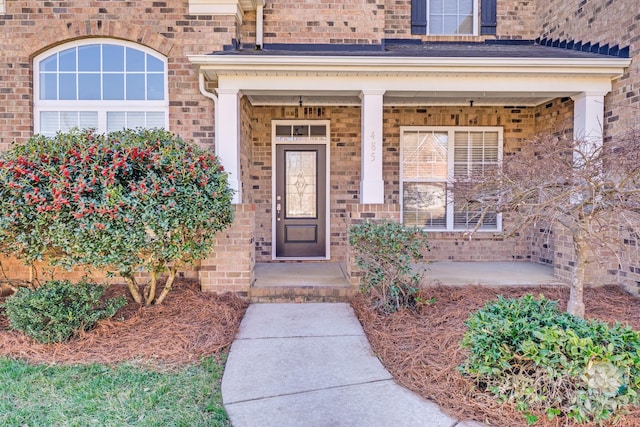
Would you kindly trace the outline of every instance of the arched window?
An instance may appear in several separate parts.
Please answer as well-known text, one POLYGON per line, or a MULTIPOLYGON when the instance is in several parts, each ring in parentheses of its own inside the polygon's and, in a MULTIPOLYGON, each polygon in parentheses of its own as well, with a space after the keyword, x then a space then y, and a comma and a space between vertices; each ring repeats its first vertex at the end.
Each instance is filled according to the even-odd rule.
POLYGON ((73 128, 95 128, 99 133, 137 127, 153 128, 158 127, 166 128, 168 120, 167 71, 166 59, 154 51, 135 44, 111 39, 89 39, 56 47, 36 57, 34 63, 35 132, 50 135, 73 128))

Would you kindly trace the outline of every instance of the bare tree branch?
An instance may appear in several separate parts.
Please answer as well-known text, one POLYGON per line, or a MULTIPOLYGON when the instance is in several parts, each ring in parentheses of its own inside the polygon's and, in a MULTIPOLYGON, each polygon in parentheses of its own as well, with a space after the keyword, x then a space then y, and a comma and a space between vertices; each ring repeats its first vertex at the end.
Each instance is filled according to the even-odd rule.
MULTIPOLYGON (((503 213, 507 219, 503 224, 503 233, 509 237, 536 224, 546 224, 547 228, 561 227, 565 229, 572 238, 576 261, 576 266, 572 283, 572 293, 577 299, 571 301, 569 311, 583 316, 584 308, 581 298, 586 268, 590 253, 597 249, 606 249, 614 256, 620 257, 623 236, 640 234, 640 137, 638 133, 632 132, 602 145, 585 140, 573 141, 551 135, 539 137, 522 147, 521 151, 505 157, 502 167, 486 170, 481 174, 459 177, 451 184, 457 201, 464 201, 464 208, 478 213, 480 222, 490 213, 503 213)), ((468 232, 472 234, 483 226, 479 223, 468 232)))

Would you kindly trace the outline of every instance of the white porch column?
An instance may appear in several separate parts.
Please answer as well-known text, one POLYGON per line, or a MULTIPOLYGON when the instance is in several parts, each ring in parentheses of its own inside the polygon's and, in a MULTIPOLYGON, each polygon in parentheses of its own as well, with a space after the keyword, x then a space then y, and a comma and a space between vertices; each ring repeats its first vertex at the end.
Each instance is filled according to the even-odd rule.
POLYGON ((240 175, 240 114, 239 101, 242 93, 237 89, 217 89, 218 96, 218 100, 215 111, 215 143, 216 153, 220 160, 225 170, 229 175, 229 186, 235 193, 232 200, 232 204, 238 204, 242 202, 240 175))
POLYGON ((361 95, 362 103, 361 136, 362 140, 360 204, 384 204, 383 156, 383 151, 382 147, 383 137, 383 100, 384 90, 363 90, 361 95))
POLYGON ((574 121, 573 134, 574 140, 594 144, 597 146, 602 144, 603 138, 604 114, 604 100, 605 92, 583 92, 572 97, 574 104, 574 121))

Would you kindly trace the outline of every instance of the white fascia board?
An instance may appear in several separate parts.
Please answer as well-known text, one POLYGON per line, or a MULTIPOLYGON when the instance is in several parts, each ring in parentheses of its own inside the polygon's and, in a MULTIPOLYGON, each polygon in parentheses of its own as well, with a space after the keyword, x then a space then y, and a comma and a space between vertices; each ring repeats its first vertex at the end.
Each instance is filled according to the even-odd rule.
POLYGON ((539 91, 546 96, 551 93, 566 94, 585 92, 609 92, 611 88, 611 76, 553 75, 549 73, 532 74, 464 73, 434 73, 426 75, 381 76, 361 75, 339 75, 327 76, 310 74, 305 76, 292 74, 272 75, 220 75, 217 86, 221 89, 235 89, 252 93, 281 91, 289 93, 293 91, 306 92, 313 91, 327 95, 333 92, 349 93, 354 91, 381 90, 388 92, 428 92, 434 95, 466 92, 477 93, 479 89, 484 92, 528 94, 535 97, 539 91))
POLYGON ((240 73, 256 74, 265 73, 281 73, 286 76, 290 73, 333 73, 341 75, 357 74, 400 75, 407 73, 470 73, 526 74, 579 75, 596 75, 613 79, 619 77, 630 64, 631 59, 619 58, 492 58, 468 57, 463 58, 419 57, 382 57, 304 56, 293 56, 275 55, 271 56, 203 55, 190 55, 189 60, 207 74, 210 79, 215 80, 218 75, 240 73))

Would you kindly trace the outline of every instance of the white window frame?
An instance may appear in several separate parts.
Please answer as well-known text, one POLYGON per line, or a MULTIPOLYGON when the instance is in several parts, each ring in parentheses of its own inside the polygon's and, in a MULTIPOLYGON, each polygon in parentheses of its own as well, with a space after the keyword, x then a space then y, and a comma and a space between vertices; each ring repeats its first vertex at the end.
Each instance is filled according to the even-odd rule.
POLYGON ((430 20, 431 2, 433 0, 424 0, 427 2, 426 21, 427 26, 426 31, 427 35, 440 36, 454 36, 458 37, 469 36, 477 36, 479 33, 478 27, 479 23, 478 14, 479 9, 478 8, 479 0, 473 0, 472 13, 473 24, 472 25, 472 33, 470 34, 438 33, 433 33, 431 30, 431 18, 430 20))
MULTIPOLYGON (((503 140, 503 128, 498 126, 475 126, 471 127, 465 126, 400 126, 400 155, 399 160, 400 166, 399 175, 400 189, 399 193, 400 197, 401 222, 404 223, 404 183, 424 182, 435 183, 444 183, 446 186, 446 228, 431 228, 427 227, 423 228, 425 231, 434 232, 467 232, 467 230, 454 227, 454 195, 449 183, 453 182, 454 177, 455 155, 454 151, 455 137, 456 132, 498 132, 498 161, 501 165, 503 161, 504 138, 503 140), (403 167, 404 163, 404 134, 417 131, 426 133, 433 132, 447 133, 447 180, 435 178, 425 179, 405 179, 403 167)), ((496 228, 479 228, 478 232, 490 232, 494 233, 502 230, 502 214, 498 213, 496 221, 496 228)))
POLYGON ((168 70, 166 57, 153 50, 141 45, 126 41, 108 38, 89 38, 59 45, 40 54, 33 59, 34 117, 34 133, 40 133, 40 112, 54 112, 77 111, 83 112, 94 111, 98 114, 97 132, 102 133, 107 131, 107 112, 164 112, 165 127, 168 131, 169 125, 168 70), (137 100, 133 101, 129 100, 44 100, 40 99, 40 62, 52 55, 71 48, 94 44, 109 44, 132 48, 150 55, 162 62, 164 69, 164 100, 137 100))
POLYGON ((0 0, 0 14, 4 14, 6 13, 6 9, 5 0, 0 0))

